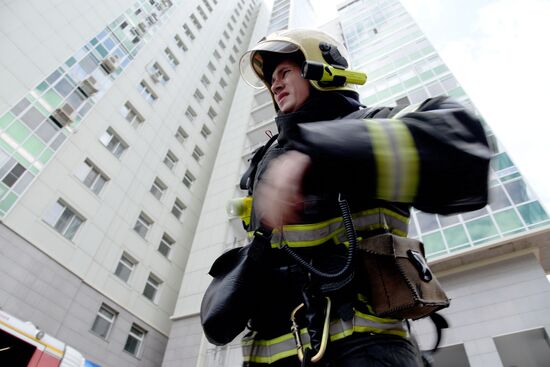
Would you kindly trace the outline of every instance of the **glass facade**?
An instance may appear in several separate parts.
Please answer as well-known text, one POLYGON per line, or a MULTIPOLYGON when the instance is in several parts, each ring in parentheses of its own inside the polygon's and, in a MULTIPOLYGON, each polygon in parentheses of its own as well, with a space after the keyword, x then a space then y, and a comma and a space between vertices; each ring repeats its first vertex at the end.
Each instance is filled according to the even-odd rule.
MULTIPOLYGON (((70 134, 75 130, 91 109, 109 89, 116 79, 136 56, 141 49, 174 10, 173 3, 169 1, 139 0, 100 32, 21 99, 14 107, 0 115, 0 218, 4 217, 33 180, 43 169, 70 134), (12 172, 15 162, 20 168, 16 178, 12 172)), ((174 1, 178 5, 181 1, 174 1)))
MULTIPOLYGON (((417 25, 398 0, 357 0, 342 6, 339 10, 339 16, 345 41, 350 52, 353 68, 365 71, 369 77, 367 83, 359 89, 362 102, 367 105, 381 105, 392 106, 418 103, 429 97, 445 94, 454 97, 475 111, 470 99, 417 25)), ((413 209, 408 234, 423 241, 429 258, 442 256, 550 223, 550 218, 528 186, 520 173, 487 124, 485 125, 493 155, 490 170, 489 205, 477 211, 448 216, 428 214, 413 209)))

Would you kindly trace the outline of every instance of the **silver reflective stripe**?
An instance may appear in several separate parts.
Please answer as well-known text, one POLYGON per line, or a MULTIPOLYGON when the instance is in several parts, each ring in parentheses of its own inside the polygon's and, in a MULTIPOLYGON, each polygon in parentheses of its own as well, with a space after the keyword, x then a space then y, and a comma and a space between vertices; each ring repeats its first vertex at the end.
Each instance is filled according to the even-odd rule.
POLYGON ((421 103, 417 103, 408 106, 404 108, 395 115, 390 118, 396 119, 404 115, 404 114, 414 112, 420 107, 421 103))
POLYGON ((396 200, 399 198, 401 185, 401 176, 402 178, 401 169, 401 154, 398 153, 400 149, 395 135, 394 128, 392 122, 394 121, 390 120, 386 123, 382 123, 380 124, 382 128, 385 132, 391 147, 391 152, 397 153, 393 155, 393 159, 388 162, 393 167, 386 167, 387 170, 392 172, 392 175, 394 179, 391 183, 393 186, 387 189, 391 192, 391 199, 396 200))
MULTIPOLYGON (((344 321, 340 319, 332 321, 330 327, 330 341, 338 340, 357 332, 366 332, 398 335, 404 337, 408 336, 404 321, 377 318, 377 317, 356 312, 354 318, 348 321, 344 321)), ((296 342, 290 333, 277 338, 269 340, 254 340, 254 336, 243 339, 243 356, 245 361, 250 361, 260 363, 272 363, 276 361, 290 356, 297 355, 296 342)), ((310 340, 306 327, 301 330, 301 337, 304 347, 309 346, 310 340)))
MULTIPOLYGON (((306 247, 318 245, 332 239, 337 243, 341 243, 346 241, 346 237, 343 222, 341 217, 328 220, 324 222, 314 224, 294 225, 289 225, 283 226, 282 232, 279 230, 274 231, 271 242, 275 248, 279 245, 286 244, 292 247, 306 247)), ((355 229, 359 231, 367 231, 381 228, 386 229, 395 234, 403 236, 407 236, 408 224, 409 218, 398 214, 390 210, 383 208, 377 208, 361 212, 353 215, 353 221, 355 229)))

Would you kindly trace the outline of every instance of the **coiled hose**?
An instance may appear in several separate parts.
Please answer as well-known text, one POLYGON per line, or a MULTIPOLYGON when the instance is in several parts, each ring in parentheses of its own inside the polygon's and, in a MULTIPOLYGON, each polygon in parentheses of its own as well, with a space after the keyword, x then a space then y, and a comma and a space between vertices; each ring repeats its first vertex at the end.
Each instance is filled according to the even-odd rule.
POLYGON ((301 257, 286 244, 281 247, 284 252, 295 260, 297 264, 312 274, 320 278, 329 279, 335 279, 340 278, 347 274, 352 269, 353 259, 357 244, 357 239, 349 207, 347 202, 339 193, 338 201, 342 214, 346 236, 349 242, 348 253, 345 264, 341 270, 333 273, 324 272, 316 268, 301 257))

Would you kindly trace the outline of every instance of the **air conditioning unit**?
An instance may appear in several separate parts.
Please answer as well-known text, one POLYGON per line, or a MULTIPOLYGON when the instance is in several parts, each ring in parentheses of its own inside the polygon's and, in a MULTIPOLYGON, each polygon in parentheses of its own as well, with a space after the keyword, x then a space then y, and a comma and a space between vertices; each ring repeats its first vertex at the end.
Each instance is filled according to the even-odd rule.
POLYGON ((86 79, 82 81, 78 87, 81 92, 88 98, 98 92, 98 90, 96 87, 96 79, 91 76, 86 79))
POLYGON ((138 27, 139 31, 141 31, 143 35, 144 34, 147 32, 147 26, 144 22, 140 22, 139 24, 138 22, 138 27))
POLYGON ((107 74, 111 74, 112 73, 116 70, 118 62, 118 55, 112 55, 101 61, 100 65, 107 74))
POLYGON ((159 70, 155 71, 157 72, 152 72, 150 75, 151 79, 156 83, 159 83, 164 77, 163 73, 159 70))
POLYGON ((67 103, 62 106, 63 107, 58 108, 52 113, 51 117, 54 122, 61 128, 69 124, 74 121, 75 112, 72 106, 67 103))
POLYGON ((130 32, 133 36, 140 37, 145 33, 138 27, 132 27, 130 30, 130 32))

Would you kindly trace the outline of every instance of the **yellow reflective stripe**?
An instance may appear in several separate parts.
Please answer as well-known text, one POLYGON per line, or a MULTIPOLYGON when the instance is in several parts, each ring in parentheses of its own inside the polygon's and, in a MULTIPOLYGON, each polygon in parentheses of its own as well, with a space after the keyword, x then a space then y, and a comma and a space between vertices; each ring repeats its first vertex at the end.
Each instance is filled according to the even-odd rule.
POLYGON ((355 310, 355 314, 360 317, 374 322, 383 323, 394 323, 402 321, 398 319, 386 318, 376 317, 378 316, 363 313, 357 310, 355 310))
MULTIPOLYGON (((332 321, 330 327, 330 341, 338 340, 357 332, 369 332, 381 334, 390 334, 405 337, 409 336, 402 320, 387 319, 365 314, 355 310, 355 315, 353 319, 349 321, 345 321, 338 319, 332 321)), ((297 354, 295 342, 293 335, 289 333, 273 339, 265 340, 243 339, 243 357, 245 361, 261 363, 272 363, 283 358, 289 357, 297 354)), ((305 327, 300 330, 304 346, 310 346, 309 335, 305 327)))
MULTIPOLYGON (((264 357, 260 356, 243 356, 243 360, 246 362, 265 363, 273 363, 281 359, 296 355, 297 355, 297 349, 293 349, 287 351, 278 353, 273 355, 273 356, 264 357)), ((304 348, 310 346, 310 343, 306 343, 308 344, 304 344, 304 348)))
POLYGON ((405 202, 411 202, 416 194, 419 180, 419 161, 418 152, 415 145, 414 140, 409 130, 403 121, 395 119, 376 120, 372 119, 364 120, 370 135, 377 172, 376 195, 379 198, 392 201, 405 202))
POLYGON ((376 184, 376 197, 386 199, 391 198, 394 185, 393 181, 396 174, 394 171, 392 147, 381 121, 372 119, 364 119, 365 123, 370 135, 375 160, 377 181, 376 184))
POLYGON ((346 331, 331 336, 331 341, 336 341, 353 334, 355 332, 370 332, 378 334, 388 334, 400 336, 405 338, 409 334, 405 331, 399 330, 392 330, 382 329, 374 327, 369 326, 353 325, 353 329, 345 330, 346 331))
MULTIPOLYGON (((307 224, 287 225, 283 226, 282 237, 279 229, 273 230, 273 235, 271 241, 273 249, 285 244, 291 247, 310 247, 322 244, 332 239, 337 244, 344 243, 348 240, 345 235, 345 230, 341 217, 326 220, 322 222, 307 224)), ((406 237, 407 233, 409 218, 386 208, 374 208, 352 214, 355 229, 359 231, 369 231, 379 229, 385 229, 396 235, 406 237)), ((253 232, 248 232, 249 237, 253 236, 253 232)))
POLYGON ((400 157, 400 168, 401 174, 399 192, 395 200, 402 202, 412 202, 417 192, 419 180, 419 166, 420 166, 418 153, 412 135, 406 125, 401 120, 390 120, 398 143, 398 149, 400 157))

